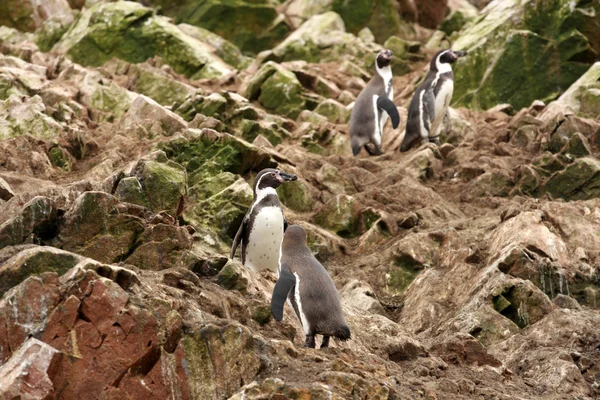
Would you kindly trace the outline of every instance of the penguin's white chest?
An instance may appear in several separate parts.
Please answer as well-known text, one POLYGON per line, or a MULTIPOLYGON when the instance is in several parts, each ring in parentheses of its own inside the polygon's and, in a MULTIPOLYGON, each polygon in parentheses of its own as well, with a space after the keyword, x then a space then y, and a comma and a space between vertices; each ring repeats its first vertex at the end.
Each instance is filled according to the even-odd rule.
POLYGON ((454 85, 452 79, 447 79, 437 84, 441 85, 440 89, 435 99, 435 117, 430 130, 430 136, 438 136, 440 127, 449 105, 452 98, 454 85))
POLYGON ((282 241, 284 232, 283 228, 284 220, 281 208, 277 207, 263 207, 256 216, 251 230, 249 235, 248 244, 246 248, 245 266, 255 271, 259 271, 265 269, 269 269, 278 274, 279 268, 279 261, 282 241))

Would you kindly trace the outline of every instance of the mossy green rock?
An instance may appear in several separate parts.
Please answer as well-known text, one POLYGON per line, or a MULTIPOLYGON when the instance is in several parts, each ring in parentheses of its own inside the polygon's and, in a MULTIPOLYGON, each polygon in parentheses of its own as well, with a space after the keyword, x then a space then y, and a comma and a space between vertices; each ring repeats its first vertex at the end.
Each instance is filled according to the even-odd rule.
POLYGON ((564 170, 556 173, 547 181, 543 187, 543 192, 547 193, 554 198, 563 198, 567 200, 584 200, 600 196, 600 162, 594 158, 585 157, 578 159, 564 170))
POLYGON ((35 247, 24 250, 6 261, 0 267, 0 298, 11 288, 19 284, 31 275, 37 275, 46 272, 57 272, 60 276, 80 262, 84 258, 75 254, 54 248, 54 247, 45 246, 43 247, 35 247))
POLYGON ((141 269, 152 270, 160 270, 171 268, 176 265, 183 256, 192 246, 192 238, 185 227, 165 224, 148 225, 138 239, 134 252, 124 261, 128 264, 134 265, 141 269))
POLYGON ((144 230, 142 221, 137 217, 121 212, 116 208, 119 202, 117 198, 107 193, 90 191, 84 193, 77 198, 71 208, 65 215, 60 226, 59 241, 63 249, 103 262, 110 263, 122 261, 130 252, 137 238, 144 230))
POLYGON ((246 275, 248 272, 240 262, 236 260, 229 260, 217 275, 217 283, 221 286, 227 289, 240 291, 242 293, 247 293, 248 279, 246 275))
POLYGON ((557 113, 561 113, 566 114, 571 112, 587 118, 596 118, 600 113, 600 62, 596 62, 575 82, 571 85, 567 91, 560 96, 560 98, 548 105, 548 109, 543 114, 551 117, 557 113))
POLYGON ((260 94, 258 98, 259 102, 266 108, 282 115, 295 119, 298 115, 306 106, 304 97, 302 95, 303 91, 303 87, 294 74, 290 71, 282 69, 278 69, 268 78, 264 82, 261 86, 260 94))
POLYGON ((334 123, 347 123, 350 117, 350 110, 340 103, 332 99, 326 99, 317 106, 314 111, 315 112, 327 118, 328 121, 334 123))
POLYGON ((35 41, 41 51, 47 52, 51 50, 53 46, 57 43, 68 29, 74 20, 73 16, 69 13, 64 15, 59 15, 44 21, 40 27, 35 31, 35 41))
POLYGON ((376 55, 381 46, 371 43, 366 43, 352 34, 346 32, 344 22, 338 13, 331 11, 319 15, 315 15, 305 22, 282 42, 272 50, 272 60, 281 61, 303 60, 314 63, 330 62, 350 59, 362 68, 369 69, 373 66, 376 55))
POLYGON ((460 59, 455 66, 455 86, 453 104, 473 107, 477 109, 487 109, 499 103, 510 103, 516 108, 528 107, 536 98, 545 101, 555 98, 587 70, 600 51, 596 38, 600 35, 600 27, 593 17, 600 12, 600 3, 588 4, 584 1, 554 0, 549 1, 533 0, 509 0, 490 4, 483 13, 455 42, 452 48, 469 51, 468 56, 460 59))
POLYGON ((115 194, 117 198, 121 201, 148 207, 148 203, 145 196, 142 186, 138 178, 131 176, 133 177, 126 177, 120 180, 117 186, 115 194))
POLYGON ((476 197, 491 196, 495 196, 504 197, 508 196, 509 192, 513 185, 512 179, 503 171, 493 171, 491 172, 487 172, 479 176, 469 184, 465 190, 468 195, 476 197))
POLYGON ((55 18, 66 18, 72 13, 68 2, 64 0, 44 1, 40 2, 16 0, 5 0, 2 5, 3 12, 0 15, 0 26, 12 27, 24 32, 34 32, 46 19, 55 18))
POLYGON ((333 10, 340 14, 349 32, 356 34, 365 26, 369 28, 373 33, 377 41, 381 43, 386 40, 389 36, 402 32, 409 32, 409 27, 402 20, 396 8, 395 2, 391 0, 334 0, 332 6, 333 10))
POLYGON ((557 171, 564 170, 565 166, 562 161, 559 160, 558 157, 549 152, 544 152, 539 156, 532 160, 532 166, 537 172, 543 176, 548 176, 557 171))
POLYGON ((515 186, 515 192, 521 194, 530 196, 534 196, 536 192, 540 185, 540 180, 534 168, 530 166, 526 165, 522 166, 519 172, 519 178, 515 186))
POLYGON ((177 369, 177 374, 188 377, 189 387, 185 391, 190 394, 190 398, 205 399, 228 398, 234 394, 244 382, 252 382, 263 367, 259 345, 248 329, 242 326, 230 324, 219 326, 208 324, 191 333, 186 334, 181 340, 175 353, 177 369), (231 379, 234 375, 238 379, 231 379))
POLYGON ((315 203, 312 197, 310 185, 302 180, 297 180, 292 182, 288 182, 280 186, 277 190, 279 198, 284 205, 295 211, 302 212, 307 212, 313 210, 314 204, 315 203))
POLYGON ((71 170, 71 160, 67 151, 67 150, 57 146, 49 150, 48 156, 53 165, 67 172, 71 170))
POLYGON ((571 158, 579 158, 588 156, 592 155, 592 153, 588 139, 582 134, 576 131, 571 137, 569 141, 563 150, 562 153, 571 158))
POLYGON ((167 142, 161 143, 158 147, 163 150, 170 159, 186 167, 191 177, 191 182, 196 183, 192 176, 196 173, 211 175, 224 171, 236 174, 244 174, 252 170, 258 171, 264 168, 275 166, 277 164, 272 162, 269 154, 247 142, 227 133, 217 132, 210 129, 197 130, 193 129, 188 129, 185 134, 167 142))
POLYGON ((23 98, 12 93, 9 98, 0 102, 0 139, 8 139, 27 134, 42 139, 52 139, 56 137, 63 131, 63 127, 51 117, 46 114, 46 108, 41 98, 37 95, 23 98))
POLYGON ((239 48, 232 43, 220 36, 206 29, 200 27, 187 24, 181 24, 177 26, 188 35, 209 45, 213 48, 216 54, 226 63, 238 69, 242 70, 249 66, 253 59, 244 55, 243 55, 239 48))
POLYGON ((41 196, 36 196, 23 206, 22 211, 16 216, 4 222, 0 227, 0 248, 17 245, 25 242, 31 239, 43 239, 54 235, 58 224, 57 208, 53 200, 49 198, 41 196))
POLYGON ((205 0, 201 2, 186 0, 179 2, 182 6, 175 12, 166 11, 176 18, 177 22, 183 22, 204 28, 232 42, 244 52, 255 53, 271 48, 288 34, 290 30, 272 3, 262 0, 205 0))
POLYGON ((324 228, 334 232, 340 236, 345 238, 358 236, 359 230, 360 207, 352 196, 345 195, 336 195, 329 200, 324 206, 315 213, 313 219, 316 224, 324 228))
POLYGON ((149 207, 152 211, 157 212, 165 211, 171 215, 175 215, 182 196, 186 195, 187 187, 187 176, 185 168, 174 163, 165 163, 153 161, 140 161, 134 169, 134 174, 142 185, 142 189, 149 207))
POLYGON ((83 11, 76 22, 54 47, 54 51, 65 53, 76 62, 83 65, 99 66, 115 57, 134 63, 139 63, 158 55, 177 72, 194 79, 220 77, 232 71, 222 60, 210 53, 205 44, 185 34, 165 17, 155 16, 152 10, 134 2, 120 1, 112 3, 99 3, 83 11))

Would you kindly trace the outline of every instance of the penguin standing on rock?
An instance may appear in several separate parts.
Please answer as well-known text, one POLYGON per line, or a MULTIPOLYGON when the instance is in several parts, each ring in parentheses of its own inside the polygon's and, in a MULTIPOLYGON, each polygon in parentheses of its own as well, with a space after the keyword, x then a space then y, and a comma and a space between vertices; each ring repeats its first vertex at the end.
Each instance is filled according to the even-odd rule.
POLYGON ((307 245, 307 233, 300 225, 292 225, 285 232, 282 249, 279 278, 274 288, 271 304, 272 314, 277 321, 281 321, 283 317, 283 312, 286 299, 290 300, 296 314, 300 320, 306 337, 305 347, 315 348, 315 334, 323 335, 321 349, 329 346, 329 338, 333 336, 344 341, 350 339, 350 330, 344 318, 336 288, 331 278, 326 270, 312 254, 307 245))
POLYGON ((275 189, 285 182, 298 180, 296 175, 286 173, 276 169, 263 169, 256 177, 254 185, 254 200, 249 210, 245 216, 235 236, 230 255, 230 259, 234 257, 237 248, 241 243, 241 260, 244 265, 254 271, 269 269, 276 273, 279 269, 279 260, 284 232, 287 227, 287 222, 285 218, 275 189))
POLYGON ((398 126, 400 119, 398 111, 392 100, 393 96, 392 73, 391 68, 392 52, 388 50, 383 50, 378 53, 375 63, 376 73, 361 92, 357 98, 350 117, 350 129, 351 145, 354 157, 358 154, 363 146, 370 156, 383 154, 381 148, 383 128, 389 114, 394 129, 398 126), (366 144, 373 143, 374 149, 366 144))
POLYGON ((440 145, 439 138, 443 120, 445 116, 453 94, 453 73, 451 65, 459 58, 467 55, 467 51, 455 51, 448 49, 439 51, 431 61, 430 69, 424 81, 419 85, 414 94, 409 108, 405 135, 400 150, 404 152, 411 148, 420 138, 423 144, 431 142, 440 145))

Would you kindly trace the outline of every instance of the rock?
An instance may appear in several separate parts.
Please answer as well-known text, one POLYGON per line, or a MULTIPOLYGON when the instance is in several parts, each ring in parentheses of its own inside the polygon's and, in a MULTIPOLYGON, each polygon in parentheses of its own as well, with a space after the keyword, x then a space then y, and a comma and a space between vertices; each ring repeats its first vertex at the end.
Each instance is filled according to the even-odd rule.
POLYGON ((372 67, 377 50, 382 48, 377 45, 364 42, 350 33, 346 33, 343 19, 336 13, 331 10, 322 14, 313 16, 305 22, 282 42, 273 48, 272 52, 275 59, 279 62, 283 61, 304 60, 310 62, 321 62, 339 61, 343 59, 348 59, 355 62, 363 68, 372 67))
POLYGON ((567 309, 577 310, 581 310, 582 309, 578 302, 573 298, 569 296, 558 293, 552 300, 553 303, 560 308, 567 309))
POLYGON ((485 196, 492 196, 507 197, 513 184, 512 178, 505 172, 501 170, 496 171, 487 172, 479 176, 470 183, 469 184, 463 193, 466 196, 480 197, 485 196))
POLYGON ((127 88, 132 91, 149 97, 158 103, 164 106, 169 106, 183 103, 187 97, 194 95, 197 89, 189 85, 176 79, 162 68, 155 67, 149 63, 131 64, 118 59, 113 59, 105 64, 104 69, 109 70, 113 75, 114 80, 122 76, 127 77, 127 88))
POLYGON ((35 37, 35 41, 41 51, 47 52, 51 50, 54 45, 58 42, 74 21, 74 15, 69 9, 68 12, 56 15, 53 16, 43 22, 36 32, 35 37))
POLYGON ((463 364, 479 366, 488 365, 495 367, 503 365, 497 358, 488 353, 483 344, 470 335, 465 333, 458 333, 448 338, 436 341, 431 348, 430 351, 441 357, 445 362, 459 365, 463 364))
POLYGON ((7 246, 20 244, 29 241, 35 241, 48 239, 54 236, 56 232, 57 222, 57 210, 53 201, 47 197, 37 196, 25 204, 19 214, 0 225, 0 248, 7 246))
POLYGON ((290 184, 282 185, 278 188, 278 196, 282 204, 297 212, 305 212, 312 211, 315 203, 313 194, 316 190, 304 180, 300 179, 293 182, 287 182, 290 184))
POLYGON ((587 138, 582 134, 576 131, 571 137, 569 141, 565 147, 562 152, 565 156, 571 159, 584 157, 592 155, 592 151, 589 143, 587 138))
POLYGON ((330 164, 324 164, 317 172, 315 176, 318 183, 332 194, 353 194, 357 191, 352 182, 340 174, 340 171, 334 166, 330 164))
POLYGON ((5 180, 0 177, 0 199, 6 201, 10 200, 14 196, 14 192, 12 190, 10 186, 5 180))
POLYGON ((181 227, 164 224, 156 224, 158 225, 148 226, 137 240, 135 250, 126 260, 127 264, 137 265, 140 269, 155 270, 160 270, 170 268, 177 264, 184 255, 186 251, 192 248, 192 237, 185 227, 181 227))
POLYGON ((232 42, 244 52, 255 54, 263 50, 271 48, 288 34, 290 30, 284 19, 283 15, 279 15, 273 3, 242 0, 232 0, 224 2, 216 0, 208 0, 199 5, 193 1, 186 1, 176 4, 178 10, 168 10, 172 6, 169 2, 166 8, 167 14, 176 17, 178 21, 201 27, 218 35, 232 42))
POLYGON ((179 24, 178 27, 185 33, 190 36, 211 46, 214 50, 215 54, 228 64, 240 70, 247 68, 252 63, 252 58, 243 55, 239 48, 230 42, 218 35, 206 29, 200 27, 187 24, 179 24))
POLYGON ((217 283, 224 288, 231 290, 236 290, 242 293, 247 293, 248 288, 250 271, 242 265, 240 261, 234 260, 229 260, 221 270, 217 276, 217 283))
POLYGON ((560 113, 565 114, 574 113, 583 117, 594 118, 600 111, 600 102, 597 101, 598 95, 597 91, 600 87, 598 81, 600 78, 600 62, 596 62, 578 79, 555 101, 550 103, 546 109, 542 113, 540 118, 545 121, 549 121, 554 118, 560 113))
POLYGON ((455 79, 454 104, 469 106, 479 109, 486 109, 496 104, 508 102, 516 108, 528 107, 535 98, 544 101, 555 97, 566 89, 586 71, 600 50, 600 46, 594 38, 600 34, 597 26, 587 28, 600 8, 596 4, 588 11, 584 10, 584 3, 573 4, 563 0, 548 4, 513 1, 491 3, 476 22, 463 32, 453 45, 453 49, 468 50, 469 56, 458 61, 455 67, 455 79), (507 79, 506 71, 510 71, 510 85, 506 85, 507 79), (528 85, 529 90, 518 90, 524 85, 528 85), (528 65, 536 65, 534 69, 527 68, 528 65), (582 61, 575 63, 574 58, 582 61), (487 68, 475 68, 483 65, 487 68))
POLYGON ((221 327, 212 324, 208 324, 184 336, 180 342, 174 354, 178 376, 189 376, 187 385, 181 386, 181 391, 185 398, 226 398, 232 395, 242 386, 253 381, 263 366, 259 351, 259 343, 244 326, 229 323, 221 327), (235 380, 228 379, 231 376, 237 376, 235 380))
POLYGON ((111 122, 123 116, 127 111, 137 96, 136 94, 130 92, 104 77, 97 71, 89 71, 77 65, 71 65, 61 72, 56 82, 64 83, 79 88, 78 99, 79 102, 90 109, 91 119, 98 121, 106 121, 111 122))
POLYGON ((448 36, 455 32, 459 31, 466 25, 478 17, 479 13, 476 7, 475 7, 467 0, 449 0, 448 5, 450 11, 441 24, 439 28, 440 30, 445 32, 448 36))
POLYGON ((304 0, 292 0, 287 5, 284 11, 284 13, 291 21, 295 30, 304 22, 312 16, 323 13, 330 10, 333 2, 332 0, 322 0, 318 1, 304 0))
POLYGON ((364 282, 356 280, 352 280, 343 287, 339 292, 340 302, 345 305, 364 311, 375 314, 385 315, 385 311, 383 307, 376 297, 372 288, 364 282))
POLYGON ((529 196, 533 196, 536 194, 541 182, 540 178, 534 168, 527 165, 522 165, 519 169, 517 175, 517 182, 514 188, 511 192, 511 195, 518 193, 529 196))
POLYGON ((126 213, 120 213, 117 207, 119 203, 115 197, 107 193, 90 191, 84 193, 76 199, 73 205, 64 216, 64 220, 61 224, 59 238, 62 244, 61 248, 104 262, 117 262, 130 253, 137 237, 144 229, 140 218, 126 213))
POLYGON ((415 4, 418 10, 418 19, 421 26, 431 29, 436 29, 442 22, 447 13, 448 7, 448 0, 415 0, 415 4))
POLYGON ((48 316, 60 300, 59 285, 57 273, 44 273, 38 276, 29 277, 24 282, 8 291, 0 300, 0 365, 10 359, 14 352, 31 336, 38 335, 45 330, 48 316))
POLYGON ((319 104, 315 109, 314 112, 321 115, 325 116, 329 122, 342 124, 343 123, 347 123, 350 117, 350 110, 337 101, 331 99, 327 99, 319 104))
POLYGON ((80 256, 48 246, 40 246, 24 250, 2 263, 0 263, 0 297, 11 288, 19 284, 30 276, 40 274, 46 272, 55 272, 61 275, 83 260, 80 256))
POLYGON ((564 171, 560 171, 556 173, 545 183, 541 189, 542 193, 547 193, 554 198, 563 198, 568 200, 587 199, 597 197, 600 192, 600 187, 598 181, 600 177, 600 163, 594 158, 586 157, 577 159, 574 163, 568 166, 564 171))
POLYGON ((441 141, 445 143, 449 143, 457 146, 466 140, 474 136, 475 134, 475 130, 470 122, 463 118, 459 111, 449 106, 446 117, 443 121, 443 125, 441 135, 441 141))
POLYGON ((15 28, 21 31, 32 32, 42 25, 45 20, 55 17, 61 17, 68 16, 72 18, 69 3, 65 0, 47 0, 38 2, 32 1, 15 1, 11 0, 4 4, 6 12, 0 18, 0 25, 15 28))
POLYGON ((350 7, 344 0, 333 0, 332 7, 333 11, 339 13, 348 31, 356 35, 365 26, 369 28, 373 33, 377 42, 382 43, 390 36, 401 32, 406 35, 411 33, 411 29, 401 18, 394 2, 387 0, 361 0, 350 7))
POLYGON ((305 99, 301 96, 303 89, 300 83, 292 72, 279 68, 272 73, 263 83, 260 88, 260 93, 258 100, 264 107, 277 113, 295 119, 305 106, 305 99))
POLYGON ((7 362, 0 366, 0 397, 8 399, 17 398, 40 399, 47 398, 54 393, 54 388, 52 379, 55 372, 54 367, 61 356, 60 352, 47 344, 35 338, 29 338, 13 355, 7 362))
POLYGON ((7 139, 26 134, 42 139, 53 139, 63 132, 63 127, 56 121, 46 114, 46 108, 42 100, 39 96, 27 97, 22 98, 13 94, 5 100, 0 102, 0 139, 7 139))
POLYGON ((340 194, 333 197, 322 207, 314 214, 313 219, 315 223, 322 227, 332 231, 342 237, 354 237, 358 235, 359 223, 359 215, 360 207, 353 197, 340 194))
POLYGON ((133 168, 132 173, 141 184, 141 188, 144 195, 145 201, 143 205, 147 204, 151 210, 157 213, 162 211, 166 212, 172 216, 176 216, 182 196, 186 194, 187 175, 184 167, 173 162, 161 162, 146 160, 139 160, 133 168))
POLYGON ((375 42, 375 37, 372 32, 367 26, 359 31, 357 35, 359 39, 366 43, 371 43, 375 42))
POLYGON ((139 63, 158 55, 177 72, 193 79, 221 77, 231 72, 231 68, 210 52, 206 45, 182 32, 179 28, 169 23, 167 18, 153 15, 152 10, 134 2, 118 2, 116 3, 98 3, 83 11, 75 24, 54 47, 53 51, 66 54, 74 61, 80 64, 98 66, 103 64, 114 57, 133 63, 139 63), (157 37, 162 38, 158 42, 157 37))

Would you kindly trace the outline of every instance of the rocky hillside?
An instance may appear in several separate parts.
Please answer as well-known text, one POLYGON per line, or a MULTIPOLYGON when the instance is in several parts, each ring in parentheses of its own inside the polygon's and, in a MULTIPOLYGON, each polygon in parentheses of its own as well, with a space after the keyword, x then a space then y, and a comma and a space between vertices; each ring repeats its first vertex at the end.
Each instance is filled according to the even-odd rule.
POLYGON ((290 0, 162 1, 6 0, 0 28, 0 399, 592 399, 600 397, 600 117, 600 4, 593 0, 447 0, 393 0, 327 1, 290 0), (300 178, 277 189, 288 220, 307 229, 311 250, 327 269, 337 285, 353 339, 322 350, 304 350, 302 326, 288 307, 282 324, 271 319, 270 298, 276 278, 271 272, 253 273, 227 257, 232 239, 251 201, 253 177, 264 167, 277 167, 300 178), (455 97, 445 123, 441 146, 422 146, 400 154, 408 103, 437 49, 451 47, 470 51, 455 67, 455 97), (382 48, 393 49, 394 95, 403 121, 397 131, 386 125, 382 157, 351 156, 347 123, 353 102, 372 74, 375 55, 382 48))

